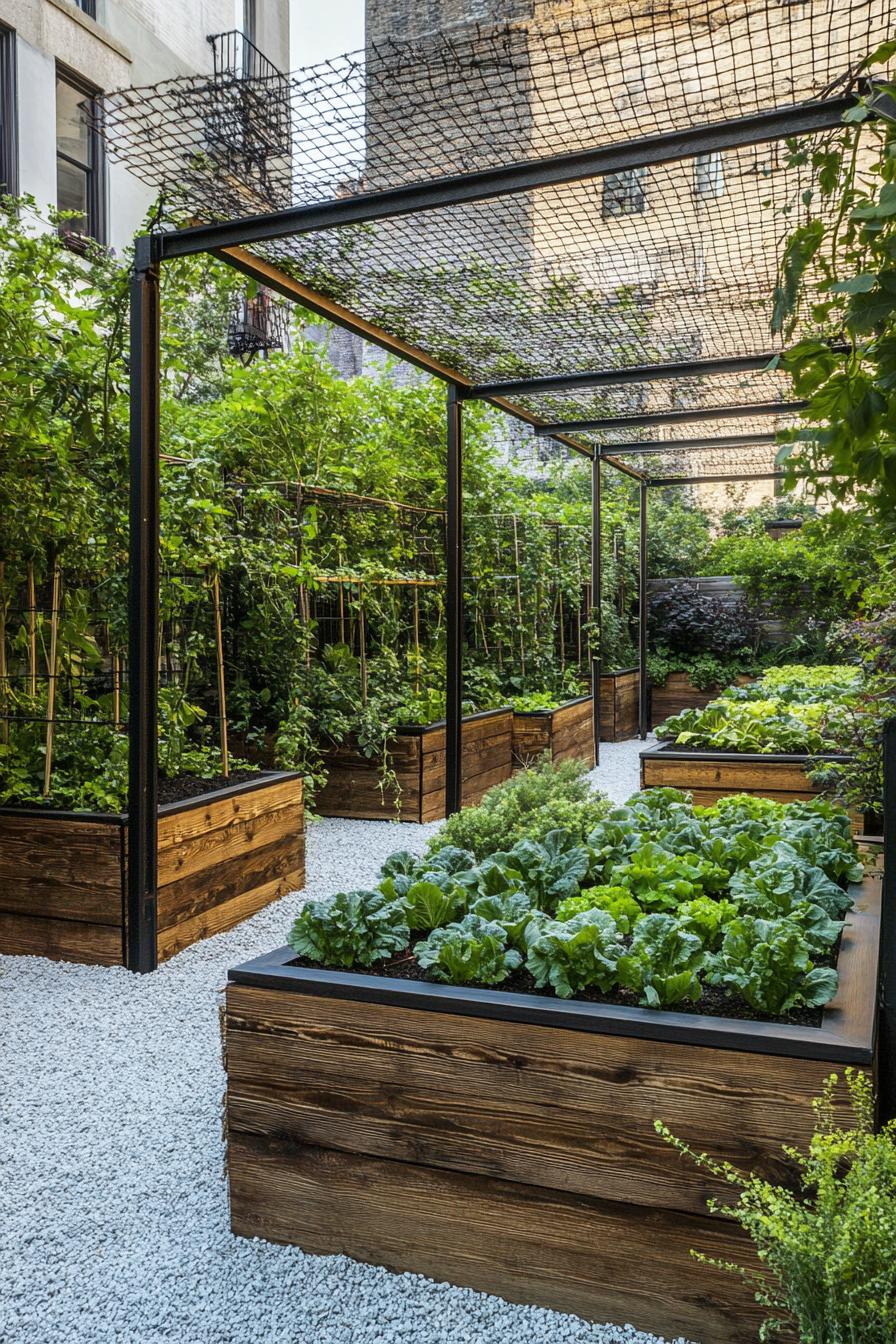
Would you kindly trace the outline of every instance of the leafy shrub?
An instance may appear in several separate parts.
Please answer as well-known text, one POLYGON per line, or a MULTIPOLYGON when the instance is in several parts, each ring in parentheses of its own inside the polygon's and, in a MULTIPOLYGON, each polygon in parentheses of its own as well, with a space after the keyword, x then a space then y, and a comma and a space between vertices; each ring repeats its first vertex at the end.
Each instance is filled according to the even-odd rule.
POLYGON ((756 1300, 770 1312, 760 1332, 763 1340, 799 1337, 803 1344, 891 1344, 896 1336, 896 1123, 891 1121, 875 1134, 872 1086, 866 1075, 847 1069, 846 1084, 853 1114, 853 1126, 847 1129, 834 1111, 839 1078, 831 1074, 816 1105, 816 1126, 806 1154, 784 1150, 799 1173, 798 1189, 783 1187, 691 1150, 658 1121, 656 1130, 680 1152, 739 1192, 737 1203, 710 1201, 710 1210, 736 1221, 751 1237, 763 1269, 759 1272, 700 1256, 696 1258, 744 1277, 754 1287, 756 1300))
POLYGON ((302 907, 288 938, 289 946, 299 955, 313 961, 346 968, 357 965, 368 966, 400 951, 408 944, 410 932, 406 919, 404 902, 391 900, 381 891, 355 890, 336 895, 326 900, 311 900, 302 907))
POLYGON ((522 964, 522 958, 518 950, 505 948, 505 931, 501 925, 471 912, 460 922, 436 929, 416 949, 417 960, 422 967, 430 970, 437 979, 455 984, 475 983, 498 984, 522 964))
POLYGON ((521 839, 540 841, 552 830, 565 830, 575 841, 582 841, 610 808, 604 796, 592 790, 584 763, 572 761, 556 765, 546 760, 490 790, 478 806, 464 809, 452 816, 430 843, 429 853, 449 844, 471 851, 477 859, 511 847, 521 839))
POLYGON ((706 961, 701 938, 673 917, 665 914, 649 914, 636 925, 630 947, 618 960, 618 976, 620 984, 639 993, 643 1004, 655 1008, 674 1005, 684 1000, 697 1001, 703 992, 698 975, 706 961))
POLYGON ((529 924, 527 966, 540 988, 550 984, 558 996, 567 998, 584 989, 594 987, 605 992, 614 985, 618 960, 624 950, 616 923, 612 916, 602 910, 589 909, 565 921, 547 919, 529 924))
POLYGON ((800 925, 791 919, 763 919, 745 914, 729 923, 722 946, 709 972, 712 983, 734 988, 755 1011, 773 1016, 780 1016, 798 1006, 821 1007, 837 993, 838 973, 832 968, 816 968, 811 960, 809 944, 800 925))
POLYGON ((682 581, 649 596, 649 629, 652 633, 652 644, 660 643, 673 653, 687 654, 706 653, 722 656, 754 652, 758 644, 758 623, 755 615, 744 601, 724 603, 708 594, 700 592, 695 584, 682 581))
POLYGON ((737 579, 744 589, 748 598, 768 616, 785 618, 796 609, 812 611, 817 619, 829 622, 841 615, 849 602, 844 587, 844 567, 837 549, 827 543, 820 524, 808 523, 803 527, 775 540, 764 532, 720 538, 714 545, 702 568, 703 574, 727 574, 737 579))

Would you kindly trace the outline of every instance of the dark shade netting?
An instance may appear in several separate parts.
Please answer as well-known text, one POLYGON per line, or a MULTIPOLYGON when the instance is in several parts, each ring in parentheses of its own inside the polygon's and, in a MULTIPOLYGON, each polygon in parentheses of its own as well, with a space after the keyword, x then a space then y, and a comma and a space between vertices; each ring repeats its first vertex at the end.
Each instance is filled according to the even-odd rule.
MULTIPOLYGON (((857 89, 864 58, 893 32, 893 0, 761 0, 755 3, 662 0, 606 6, 534 4, 527 18, 493 5, 494 26, 463 24, 414 40, 371 43, 366 51, 286 75, 239 52, 236 34, 215 38, 216 72, 108 95, 103 101, 103 131, 111 156, 163 191, 168 209, 208 222, 331 200, 603 146, 625 145, 817 100, 836 100, 857 89)), ((316 292, 475 383, 773 352, 769 308, 784 240, 797 223, 820 212, 809 166, 791 164, 784 140, 778 139, 595 176, 484 201, 294 235, 254 246, 254 251, 316 292)), ((545 421, 789 400, 786 378, 772 371, 678 379, 516 399, 531 414, 545 421)), ((743 422, 723 421, 712 432, 750 434, 743 422)), ((687 437, 710 437, 704 425, 683 430, 687 437)), ((773 433, 776 420, 766 415, 758 432, 773 433)))

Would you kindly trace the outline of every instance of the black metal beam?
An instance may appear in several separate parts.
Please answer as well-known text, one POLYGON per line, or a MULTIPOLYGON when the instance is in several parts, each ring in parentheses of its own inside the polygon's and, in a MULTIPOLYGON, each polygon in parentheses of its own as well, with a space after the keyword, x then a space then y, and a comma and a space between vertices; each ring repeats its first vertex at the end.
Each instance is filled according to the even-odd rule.
POLYGON ((460 811, 462 796, 463 619, 463 403, 454 384, 449 382, 447 390, 447 457, 446 468, 447 488, 446 545, 446 817, 460 811))
POLYGON ((640 481, 646 478, 645 474, 628 465, 620 461, 612 454, 605 452, 596 452, 594 456, 600 456, 601 460, 612 466, 621 473, 632 479, 640 481))
POLYGON ((591 609, 589 613, 593 644, 590 640, 590 649, 593 731, 594 766, 600 765, 600 680, 603 642, 602 631, 602 557, 601 460, 598 454, 592 459, 591 478, 592 529, 591 534, 590 567, 591 609))
POLYGON ((882 1122, 896 1118, 896 718, 891 718, 884 724, 883 741, 883 820, 884 852, 880 947, 880 1011, 878 1064, 879 1068, 879 1096, 882 1122))
MULTIPOLYGON (((756 356, 736 356, 724 358, 710 358, 552 375, 474 385, 472 395, 481 397, 535 395, 680 378, 736 374, 764 369, 782 352, 767 352, 756 356)), ((830 346, 831 352, 839 354, 847 352, 850 348, 842 343, 830 346)))
POLYGON ((556 422, 539 425, 536 429, 536 436, 545 437, 560 433, 600 432, 607 430, 666 424, 670 425, 692 423, 721 419, 793 414, 805 408, 808 403, 804 400, 788 402, 776 402, 649 412, 587 420, 556 422))
POLYGON ((647 579, 647 497, 648 481, 642 481, 639 488, 639 735, 642 740, 646 739, 649 727, 648 718, 647 642, 647 620, 648 616, 647 579))
POLYGON ((600 445, 599 454, 605 458, 608 451, 617 454, 648 455, 673 453, 682 450, 687 452, 720 449, 729 449, 757 445, 772 445, 778 442, 776 433, 727 436, 715 438, 684 440, 658 440, 642 441, 631 444, 600 445))
POLYGON ((159 269, 149 239, 138 239, 130 286, 130 419, 128 732, 129 754, 127 834, 128 846, 126 905, 125 963, 132 971, 151 972, 157 965, 157 683, 159 615, 159 421, 160 399, 160 314, 159 269))
POLYGON ((790 473, 782 472, 770 472, 768 473, 742 473, 730 475, 683 476, 677 477, 649 478, 647 483, 651 486, 671 486, 701 484, 736 483, 754 481, 773 481, 786 479, 790 473))
POLYGON ((781 139, 835 127, 857 99, 847 96, 806 102, 717 123, 487 169, 281 210, 231 221, 194 226, 162 235, 164 257, 190 255, 224 247, 238 246, 496 198, 587 179, 593 177, 781 139))

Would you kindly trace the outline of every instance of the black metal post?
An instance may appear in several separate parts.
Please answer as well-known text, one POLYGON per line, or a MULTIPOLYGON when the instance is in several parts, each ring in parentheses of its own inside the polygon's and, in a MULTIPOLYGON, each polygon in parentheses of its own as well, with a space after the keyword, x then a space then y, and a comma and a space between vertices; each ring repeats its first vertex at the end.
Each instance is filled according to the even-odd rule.
POLYGON ((646 739, 648 731, 648 688, 646 663, 647 649, 647 481, 641 481, 639 488, 639 733, 642 740, 646 739))
POLYGON ((462 710, 463 688, 463 471, 462 402, 458 387, 449 382, 447 393, 447 473, 446 562, 446 816, 460 811, 462 796, 462 710))
POLYGON ((883 741, 883 819, 884 849, 881 933, 881 974, 878 1073, 879 1105, 881 1122, 896 1118, 896 718, 892 718, 885 723, 883 741))
POLYGON ((148 972, 156 968, 157 808, 157 677, 159 614, 159 474, 160 318, 159 270, 151 237, 140 237, 137 243, 130 285, 130 437, 128 713, 129 769, 127 833, 128 846, 125 963, 130 970, 148 972))
POLYGON ((601 460, 599 452, 595 452, 592 462, 591 493, 592 499, 592 523, 590 564, 591 598, 590 621, 593 641, 590 645, 594 760, 596 767, 600 763, 600 684, 602 653, 602 567, 601 460))

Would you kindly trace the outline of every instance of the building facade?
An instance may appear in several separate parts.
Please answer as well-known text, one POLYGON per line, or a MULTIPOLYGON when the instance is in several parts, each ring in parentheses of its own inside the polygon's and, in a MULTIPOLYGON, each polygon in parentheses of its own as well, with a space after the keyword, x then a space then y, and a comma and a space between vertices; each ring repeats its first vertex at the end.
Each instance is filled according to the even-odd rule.
POLYGON ((153 204, 154 192, 119 165, 106 161, 100 136, 92 127, 88 108, 90 98, 115 89, 149 86, 171 77, 207 72, 211 77, 222 62, 268 60, 281 71, 289 68, 289 0, 69 0, 0 0, 0 181, 9 193, 33 196, 40 210, 50 207, 78 213, 65 228, 75 236, 86 233, 119 252, 128 245, 153 204))

